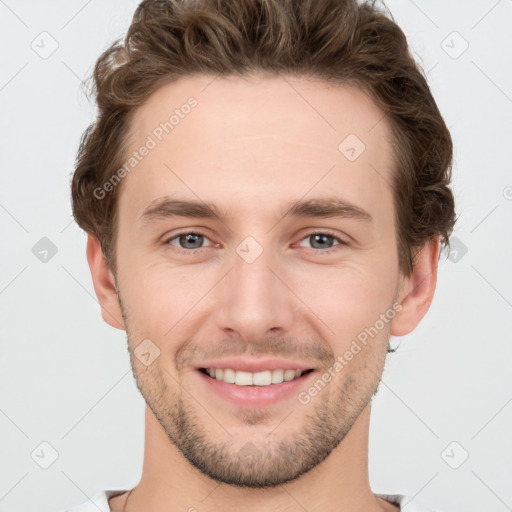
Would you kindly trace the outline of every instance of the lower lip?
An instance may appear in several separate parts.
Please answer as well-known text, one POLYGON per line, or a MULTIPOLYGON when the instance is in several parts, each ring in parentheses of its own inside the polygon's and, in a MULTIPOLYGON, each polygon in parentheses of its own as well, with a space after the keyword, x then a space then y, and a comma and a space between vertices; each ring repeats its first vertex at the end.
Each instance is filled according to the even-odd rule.
POLYGON ((289 381, 285 381, 279 384, 273 384, 266 386, 259 386, 253 385, 241 386, 212 378, 197 369, 198 375, 209 389, 224 399, 237 406, 242 407, 262 407, 274 404, 288 397, 297 395, 300 389, 304 387, 306 381, 310 379, 316 372, 312 371, 293 380, 289 381))

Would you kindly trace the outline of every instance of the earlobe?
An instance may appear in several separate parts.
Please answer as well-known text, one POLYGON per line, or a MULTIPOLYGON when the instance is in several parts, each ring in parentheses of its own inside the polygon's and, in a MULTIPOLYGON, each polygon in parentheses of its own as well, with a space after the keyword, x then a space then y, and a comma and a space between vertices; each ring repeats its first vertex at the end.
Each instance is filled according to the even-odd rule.
POLYGON ((433 299, 437 280, 437 272, 440 248, 440 240, 438 235, 429 240, 416 255, 412 272, 410 276, 404 277, 400 289, 397 301, 401 303, 402 307, 401 311, 392 319, 390 333, 393 336, 403 336, 413 331, 427 312, 433 299))
POLYGON ((118 299, 115 279, 101 249, 101 244, 96 236, 88 234, 87 245, 87 258, 93 282, 94 289, 100 305, 102 317, 106 323, 120 330, 125 330, 125 326, 118 299))

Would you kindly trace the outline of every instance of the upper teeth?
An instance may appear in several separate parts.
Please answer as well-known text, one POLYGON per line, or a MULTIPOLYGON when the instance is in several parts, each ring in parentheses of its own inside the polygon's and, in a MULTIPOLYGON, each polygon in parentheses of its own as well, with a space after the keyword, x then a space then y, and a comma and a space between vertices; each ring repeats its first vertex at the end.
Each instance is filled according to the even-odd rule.
POLYGON ((254 373, 243 371, 236 371, 232 369, 218 369, 208 368, 206 370, 209 375, 214 378, 229 383, 233 383, 237 385, 252 385, 263 386, 282 383, 284 381, 289 381, 300 376, 303 372, 300 370, 287 370, 279 369, 262 371, 254 373))

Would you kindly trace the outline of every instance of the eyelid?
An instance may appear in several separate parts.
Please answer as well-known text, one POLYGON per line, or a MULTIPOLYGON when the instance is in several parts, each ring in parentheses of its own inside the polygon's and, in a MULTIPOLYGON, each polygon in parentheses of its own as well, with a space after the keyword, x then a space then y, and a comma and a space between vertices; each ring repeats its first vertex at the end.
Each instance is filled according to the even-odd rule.
POLYGON ((327 228, 313 228, 309 231, 306 231, 306 233, 302 235, 301 240, 306 237, 311 236, 317 234, 322 234, 330 236, 336 239, 341 242, 348 243, 344 238, 342 238, 341 234, 338 232, 333 231, 327 228))

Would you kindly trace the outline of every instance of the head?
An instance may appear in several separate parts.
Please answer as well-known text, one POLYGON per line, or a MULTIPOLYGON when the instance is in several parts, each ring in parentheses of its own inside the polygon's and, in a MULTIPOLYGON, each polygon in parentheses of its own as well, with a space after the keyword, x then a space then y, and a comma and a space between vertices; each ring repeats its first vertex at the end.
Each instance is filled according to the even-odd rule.
POLYGON ((344 0, 229 0, 145 1, 138 7, 124 42, 114 43, 99 59, 93 71, 99 118, 84 132, 71 185, 75 220, 89 234, 88 259, 105 321, 126 331, 133 370, 141 393, 170 440, 194 466, 218 481, 250 487, 274 486, 293 479, 319 464, 340 444, 377 391, 391 337, 411 333, 428 309, 435 289, 440 244, 447 244, 455 221, 453 197, 449 187, 452 156, 452 140, 423 75, 410 54, 404 34, 389 16, 371 4, 344 0), (200 368, 212 361, 237 356, 251 359, 276 357, 304 362, 312 370, 296 397, 270 406, 237 407, 211 395, 200 368), (251 464, 241 464, 248 436, 253 440, 251 464), (307 391, 327 373, 332 376, 322 391, 307 391), (150 365, 136 354, 138 347, 150 348, 150 365), (287 413, 294 418, 272 430, 287 413))

